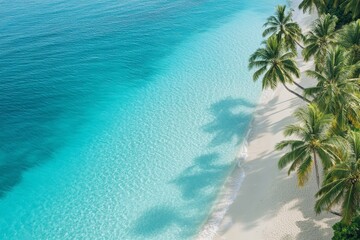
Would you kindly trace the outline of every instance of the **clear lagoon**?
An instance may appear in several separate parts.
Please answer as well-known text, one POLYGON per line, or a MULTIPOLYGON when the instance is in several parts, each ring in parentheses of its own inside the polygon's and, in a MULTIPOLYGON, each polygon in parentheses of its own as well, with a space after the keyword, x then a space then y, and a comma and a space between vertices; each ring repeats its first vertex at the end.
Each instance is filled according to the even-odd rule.
POLYGON ((225 1, 157 0, 96 1, 82 0, 0 1, 0 90, 0 239, 120 239, 124 240, 151 239, 193 239, 208 216, 217 194, 233 167, 235 156, 245 136, 260 94, 260 84, 254 84, 247 68, 248 56, 260 45, 263 20, 273 12, 275 3, 271 0, 229 0, 225 1))

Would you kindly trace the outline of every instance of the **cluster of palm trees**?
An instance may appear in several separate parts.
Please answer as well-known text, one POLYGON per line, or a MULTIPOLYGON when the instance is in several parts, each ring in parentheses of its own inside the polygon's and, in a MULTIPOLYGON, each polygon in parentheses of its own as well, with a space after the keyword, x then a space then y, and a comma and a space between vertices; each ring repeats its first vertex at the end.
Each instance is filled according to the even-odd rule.
POLYGON ((312 12, 315 8, 316 9, 318 13, 323 14, 328 12, 329 10, 334 9, 342 9, 344 14, 351 14, 352 18, 355 19, 360 17, 360 1, 358 0, 304 0, 300 3, 299 8, 301 9, 305 12, 308 11, 312 12))
MULTIPOLYGON (((268 88, 275 89, 280 83, 289 91, 304 101, 307 105, 299 109, 294 114, 299 123, 286 126, 284 133, 287 137, 296 136, 291 140, 284 140, 276 145, 277 150, 287 149, 287 153, 282 156, 277 164, 281 170, 289 165, 288 173, 295 171, 298 178, 298 183, 301 187, 307 182, 314 167, 316 174, 316 179, 319 189, 316 195, 315 211, 319 213, 323 211, 329 211, 340 215, 345 223, 350 223, 360 210, 360 45, 360 19, 356 20, 358 12, 353 10, 355 20, 340 29, 336 29, 337 17, 329 14, 322 14, 313 24, 312 30, 304 36, 299 25, 292 18, 292 10, 287 11, 285 6, 278 6, 275 14, 267 19, 263 36, 268 38, 249 58, 249 69, 255 69, 253 76, 254 81, 261 79, 263 89, 268 88), (294 80, 300 77, 300 72, 295 59, 297 57, 296 46, 302 49, 301 54, 305 61, 314 60, 314 70, 306 71, 307 75, 315 80, 316 85, 305 89, 294 80), (300 92, 289 89, 288 84, 296 84, 300 92), (323 182, 319 182, 323 173, 323 182), (332 210, 339 209, 339 213, 332 210)), ((319 10, 323 4, 330 4, 325 0, 304 0, 299 7, 305 10, 312 10, 315 6, 319 10)), ((342 4, 350 5, 354 4, 359 7, 359 1, 346 0, 342 4)), ((341 1, 332 1, 331 4, 336 4, 341 1)))

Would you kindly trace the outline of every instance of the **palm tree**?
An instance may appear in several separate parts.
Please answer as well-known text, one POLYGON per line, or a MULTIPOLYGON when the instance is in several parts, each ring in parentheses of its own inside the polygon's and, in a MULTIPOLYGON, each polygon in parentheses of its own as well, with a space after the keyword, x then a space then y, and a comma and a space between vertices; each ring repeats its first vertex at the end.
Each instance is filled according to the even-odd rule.
POLYGON ((337 17, 327 14, 320 17, 320 18, 315 21, 311 31, 306 35, 305 42, 305 47, 302 52, 305 61, 307 61, 314 56, 316 67, 318 69, 320 68, 323 62, 327 52, 330 46, 334 45, 336 42, 336 31, 335 29, 337 21, 337 17))
POLYGON ((334 150, 335 148, 335 144, 339 144, 338 137, 329 135, 329 130, 332 120, 332 116, 321 112, 315 104, 309 104, 308 107, 298 109, 294 115, 300 123, 287 126, 284 131, 284 136, 289 136, 296 135, 297 139, 295 140, 286 140, 282 141, 275 146, 276 150, 281 150, 286 147, 290 147, 290 150, 279 159, 278 166, 281 170, 289 164, 291 164, 288 171, 288 174, 296 170, 298 179, 298 185, 302 186, 307 182, 314 164, 315 168, 317 185, 319 186, 319 170, 318 155, 322 163, 324 169, 327 169, 332 166, 336 155, 334 150))
POLYGON ((264 89, 268 88, 275 89, 280 82, 287 90, 305 101, 310 102, 309 100, 297 93, 287 87, 286 83, 294 83, 293 76, 299 77, 300 73, 294 59, 296 55, 292 52, 287 52, 282 48, 281 43, 277 41, 277 36, 273 36, 263 43, 265 46, 256 50, 250 57, 249 62, 249 68, 251 69, 256 67, 257 69, 253 75, 253 80, 256 81, 262 76, 262 88, 264 89))
POLYGON ((357 212, 359 208, 360 200, 360 133, 350 132, 348 137, 349 149, 342 151, 341 161, 331 168, 327 173, 323 182, 323 185, 316 195, 317 199, 315 206, 315 210, 318 214, 324 210, 330 210, 333 206, 341 204, 341 214, 344 222, 349 223, 357 212))
POLYGON ((287 50, 291 50, 296 53, 296 43, 302 48, 304 47, 299 43, 302 39, 301 29, 297 23, 293 21, 292 16, 292 11, 286 13, 286 5, 278 5, 275 14, 269 17, 264 25, 266 28, 263 33, 263 38, 270 34, 278 36, 278 41, 283 41, 287 50))
POLYGON ((352 18, 355 19, 359 18, 360 16, 360 1, 358 0, 345 0, 343 3, 344 8, 345 10, 345 14, 349 13, 350 11, 352 14, 352 18))
POLYGON ((349 61, 343 50, 339 48, 333 49, 327 54, 323 70, 314 71, 310 70, 306 72, 308 75, 314 78, 318 81, 317 86, 305 89, 305 96, 310 95, 314 97, 313 101, 317 103, 320 109, 326 113, 334 114, 336 119, 338 128, 342 130, 346 130, 349 119, 356 123, 360 121, 359 113, 360 99, 358 94, 360 90, 359 78, 352 78, 353 74, 351 67, 347 66, 349 61))
POLYGON ((348 51, 350 59, 351 59, 350 63, 353 64, 357 63, 360 59, 360 20, 357 20, 343 27, 342 31, 341 32, 338 37, 338 41, 341 46, 348 51))
POLYGON ((324 7, 325 9, 326 4, 325 0, 304 0, 300 3, 299 8, 300 9, 302 9, 304 13, 309 10, 310 14, 312 12, 314 8, 320 13, 324 12, 324 7))

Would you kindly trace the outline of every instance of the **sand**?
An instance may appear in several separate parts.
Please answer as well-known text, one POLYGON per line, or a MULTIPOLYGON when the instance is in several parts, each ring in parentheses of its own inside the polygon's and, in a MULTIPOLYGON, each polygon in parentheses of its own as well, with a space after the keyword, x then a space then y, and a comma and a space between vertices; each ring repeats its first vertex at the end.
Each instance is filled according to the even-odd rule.
MULTIPOLYGON (((327 240, 332 238, 332 225, 340 220, 336 216, 327 213, 316 215, 313 209, 315 201, 314 195, 317 190, 314 174, 304 188, 297 187, 297 180, 295 174, 287 175, 287 170, 280 171, 277 167, 278 160, 284 152, 274 151, 274 145, 284 139, 283 132, 284 126, 295 122, 292 114, 297 108, 305 104, 302 100, 290 93, 280 85, 273 93, 270 100, 260 103, 254 115, 253 127, 249 137, 248 144, 247 157, 242 164, 246 175, 241 184, 234 201, 229 207, 223 218, 214 238, 218 240, 233 240, 237 239, 252 240, 264 239, 269 240, 288 240, 292 239, 301 240, 327 240)), ((303 30, 307 31, 311 23, 315 18, 315 14, 310 15, 301 13, 297 7, 301 0, 293 0, 294 18, 301 26, 303 30)), ((314 80, 307 78, 303 72, 313 66, 312 62, 305 63, 299 56, 298 63, 303 76, 296 81, 305 86, 315 85, 314 80)), ((240 170, 235 170, 232 177, 236 178, 240 170)), ((294 86, 290 87, 299 92, 301 91, 294 86)))

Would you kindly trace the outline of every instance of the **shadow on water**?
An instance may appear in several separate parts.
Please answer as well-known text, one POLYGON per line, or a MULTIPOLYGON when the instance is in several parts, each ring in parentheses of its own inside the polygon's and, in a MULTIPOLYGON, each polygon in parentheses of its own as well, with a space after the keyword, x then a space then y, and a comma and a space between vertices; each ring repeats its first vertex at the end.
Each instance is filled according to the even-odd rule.
POLYGON ((226 164, 219 164, 215 162, 219 160, 219 154, 215 153, 210 154, 206 154, 196 158, 195 157, 194 164, 183 171, 181 175, 172 182, 177 185, 182 193, 183 198, 187 200, 192 200, 200 197, 203 198, 207 196, 206 191, 210 188, 215 187, 224 176, 224 172, 230 167, 226 164))
MULTIPOLYGON (((132 87, 141 86, 161 67, 156 63, 173 52, 174 48, 186 40, 185 36, 197 34, 228 21, 232 15, 252 4, 238 1, 226 2, 212 0, 204 2, 181 1, 159 2, 151 8, 145 4, 132 11, 123 10, 125 6, 131 10, 132 5, 114 4, 110 1, 104 1, 93 8, 86 2, 86 8, 79 8, 78 1, 74 9, 71 1, 66 3, 73 13, 74 18, 70 22, 65 13, 56 9, 56 4, 49 5, 44 2, 43 17, 36 16, 37 8, 19 3, 16 9, 11 4, 3 5, 4 9, 8 10, 11 18, 4 16, 9 23, 6 32, 7 38, 0 38, 0 44, 6 47, 0 54, 0 71, 2 79, 0 88, 5 90, 0 97, 0 125, 2 129, 0 135, 0 197, 19 183, 24 172, 52 158, 52 153, 67 142, 61 136, 77 128, 72 126, 62 131, 53 131, 46 120, 31 118, 39 113, 28 111, 37 107, 33 104, 40 100, 51 107, 54 100, 37 98, 49 92, 59 95, 64 88, 74 92, 74 96, 93 94, 85 91, 84 87, 100 93, 102 85, 110 81, 116 85, 121 80, 132 82, 132 87), (31 117, 20 118, 17 112, 7 113, 7 107, 22 110, 31 117), (26 128, 13 129, 25 122, 28 121, 26 128), (26 20, 32 19, 35 13, 37 21, 30 23, 26 20), (23 6, 27 10, 22 15, 18 11, 23 6), (6 120, 14 116, 14 125, 6 120), (186 34, 173 34, 175 25, 177 33, 186 32, 186 34), (49 33, 49 24, 54 26, 53 31, 49 33), (26 99, 18 100, 26 95, 33 96, 26 99), (48 16, 51 12, 53 20, 49 22, 48 16), (99 72, 108 73, 99 77, 99 72), (88 21, 83 21, 83 17, 88 17, 88 21)), ((89 106, 94 99, 84 104, 64 98, 65 102, 80 106, 89 106)), ((58 109, 45 115, 46 117, 59 118, 58 109)), ((209 131, 220 131, 219 126, 209 126, 209 131)), ((60 110, 69 111, 60 101, 60 110)), ((214 144, 219 144, 220 140, 214 140, 214 144)), ((77 111, 72 114, 77 117, 77 111)))
POLYGON ((255 104, 242 99, 227 98, 216 103, 211 106, 210 111, 214 117, 213 121, 204 126, 203 129, 204 131, 213 135, 213 139, 209 144, 210 147, 214 147, 222 144, 232 142, 234 139, 238 145, 242 142, 246 132, 244 129, 247 129, 249 125, 249 121, 252 117, 252 114, 248 112, 243 112, 244 108, 255 108, 255 104))
POLYGON ((219 185, 223 179, 227 176, 227 171, 230 167, 230 165, 217 163, 220 155, 214 152, 209 154, 205 154, 194 159, 194 164, 183 171, 177 178, 169 183, 177 185, 178 186, 183 198, 188 204, 186 207, 180 208, 177 206, 175 211, 175 209, 165 205, 157 205, 147 210, 141 217, 137 219, 136 223, 132 230, 133 234, 138 236, 145 237, 155 236, 164 233, 170 227, 174 227, 179 230, 179 237, 183 238, 187 238, 196 234, 196 230, 193 229, 193 226, 200 225, 199 219, 197 218, 199 214, 203 214, 204 206, 207 206, 209 202, 215 200, 215 196, 211 190, 219 185))
MULTIPOLYGON (((187 228, 185 227, 191 224, 191 219, 187 218, 185 214, 178 212, 173 208, 169 206, 155 206, 149 210, 144 214, 137 220, 137 224, 133 230, 136 235, 139 235, 144 237, 159 234, 165 231, 168 227, 175 226, 182 230, 187 228)), ((187 235, 184 231, 182 234, 187 235)))
MULTIPOLYGON (((179 237, 183 238, 194 236, 198 230, 193 228, 193 226, 200 226, 202 222, 199 222, 199 216, 204 216, 205 211, 204 207, 209 207, 209 202, 213 202, 217 196, 216 192, 219 186, 221 185, 231 169, 231 163, 224 164, 219 162, 221 155, 214 151, 209 153, 205 153, 195 158, 192 165, 184 170, 174 179, 168 182, 178 187, 183 199, 187 204, 183 208, 176 207, 176 210, 165 205, 158 205, 151 208, 138 219, 132 229, 133 234, 138 236, 145 237, 155 236, 164 233, 168 227, 175 227, 180 230, 179 237)), ((208 146, 209 149, 223 144, 227 144, 236 138, 235 145, 239 144, 244 136, 244 130, 248 127, 248 123, 252 115, 241 110, 254 108, 256 105, 243 99, 236 99, 228 97, 212 105, 209 110, 213 117, 212 121, 201 128, 205 133, 210 133, 213 137, 208 146)))

